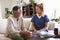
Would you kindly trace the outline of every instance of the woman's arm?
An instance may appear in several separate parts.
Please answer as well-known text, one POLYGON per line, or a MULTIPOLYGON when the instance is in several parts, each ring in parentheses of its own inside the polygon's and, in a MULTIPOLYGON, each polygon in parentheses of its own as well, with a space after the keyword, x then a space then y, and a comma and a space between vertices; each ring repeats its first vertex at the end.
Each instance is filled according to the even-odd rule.
POLYGON ((44 18, 45 23, 45 27, 39 31, 44 31, 44 30, 48 29, 48 25, 49 19, 47 16, 46 14, 44 18))
POLYGON ((34 23, 32 23, 32 29, 33 29, 35 34, 37 34, 37 30, 35 28, 34 23))

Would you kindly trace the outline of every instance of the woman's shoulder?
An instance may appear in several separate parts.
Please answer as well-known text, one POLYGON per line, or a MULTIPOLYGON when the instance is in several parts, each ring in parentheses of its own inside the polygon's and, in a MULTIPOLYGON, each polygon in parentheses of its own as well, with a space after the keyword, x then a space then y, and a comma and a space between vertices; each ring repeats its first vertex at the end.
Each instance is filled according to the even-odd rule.
POLYGON ((44 17, 47 17, 47 15, 44 15, 44 17))
POLYGON ((35 14, 31 17, 36 17, 36 14, 35 14))

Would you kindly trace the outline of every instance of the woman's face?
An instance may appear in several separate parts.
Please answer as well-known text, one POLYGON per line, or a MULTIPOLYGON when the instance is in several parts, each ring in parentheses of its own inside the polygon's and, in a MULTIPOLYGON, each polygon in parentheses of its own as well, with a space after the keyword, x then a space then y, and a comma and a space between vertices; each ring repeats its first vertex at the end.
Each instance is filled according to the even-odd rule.
POLYGON ((19 10, 15 12, 14 15, 15 18, 19 18, 20 14, 21 14, 21 10, 19 10))
POLYGON ((37 5, 36 7, 36 13, 41 14, 42 12, 42 11, 37 5))

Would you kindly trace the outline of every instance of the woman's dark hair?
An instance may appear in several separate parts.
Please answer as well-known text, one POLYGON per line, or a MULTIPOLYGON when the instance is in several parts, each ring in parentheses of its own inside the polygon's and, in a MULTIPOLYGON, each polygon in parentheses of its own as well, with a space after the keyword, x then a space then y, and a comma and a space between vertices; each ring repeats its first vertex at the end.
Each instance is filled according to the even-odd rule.
POLYGON ((39 4, 35 5, 38 7, 43 11, 43 3, 39 4))
POLYGON ((14 6, 12 10, 13 12, 13 13, 17 11, 17 10, 21 8, 18 6, 14 6))

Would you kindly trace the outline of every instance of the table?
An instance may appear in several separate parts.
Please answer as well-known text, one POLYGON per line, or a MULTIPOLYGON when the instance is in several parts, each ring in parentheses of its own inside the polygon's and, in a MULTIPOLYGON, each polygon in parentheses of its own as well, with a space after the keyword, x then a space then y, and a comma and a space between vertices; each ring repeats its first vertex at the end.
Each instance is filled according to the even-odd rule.
POLYGON ((26 39, 29 40, 60 40, 60 38, 29 38, 31 39, 26 39))
POLYGON ((60 40, 60 36, 54 36, 56 35, 50 36, 48 36, 44 35, 47 36, 43 38, 39 37, 35 37, 37 38, 31 37, 26 40, 60 40))

